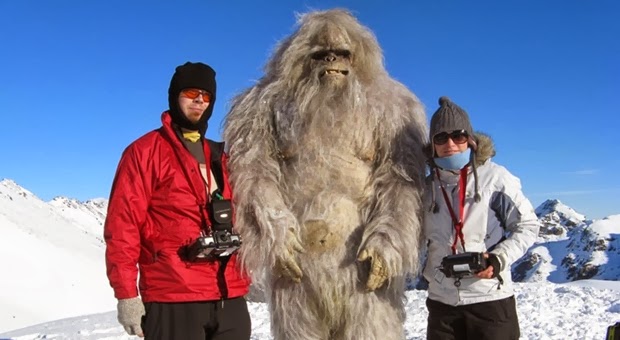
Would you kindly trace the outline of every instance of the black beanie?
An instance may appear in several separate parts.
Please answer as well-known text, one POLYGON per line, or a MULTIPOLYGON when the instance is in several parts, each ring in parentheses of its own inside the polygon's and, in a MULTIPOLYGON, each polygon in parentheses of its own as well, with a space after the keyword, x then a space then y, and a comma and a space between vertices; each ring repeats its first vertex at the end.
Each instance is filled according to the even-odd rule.
POLYGON ((195 63, 187 62, 177 67, 171 80, 168 92, 169 109, 171 116, 173 122, 181 127, 191 130, 198 130, 204 136, 206 132, 208 119, 211 117, 216 99, 216 87, 215 72, 210 66, 199 62, 195 63), (211 95, 211 100, 207 108, 198 122, 194 123, 188 120, 178 106, 178 97, 181 91, 187 88, 196 88, 208 91, 211 95))

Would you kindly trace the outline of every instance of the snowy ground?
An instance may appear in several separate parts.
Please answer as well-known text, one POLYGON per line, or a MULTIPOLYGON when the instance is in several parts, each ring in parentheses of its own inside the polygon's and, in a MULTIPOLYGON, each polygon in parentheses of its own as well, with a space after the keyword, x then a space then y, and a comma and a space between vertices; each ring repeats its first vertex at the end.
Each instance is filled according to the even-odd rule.
MULTIPOLYGON (((620 320, 620 281, 589 281, 585 280, 568 284, 538 283, 515 283, 519 317, 521 325, 522 339, 604 339, 607 326, 620 320)), ((112 311, 107 313, 88 315, 46 323, 0 334, 0 339, 28 340, 39 339, 138 339, 127 335, 116 320, 116 313, 112 311)), ((408 315, 405 326, 407 340, 425 339, 425 332, 427 313, 425 305, 426 291, 408 291, 407 296, 408 302, 406 306, 408 315)), ((253 326, 252 340, 271 340, 269 316, 267 306, 262 303, 249 303, 253 326)))
MULTIPOLYGON (((83 203, 59 197, 48 204, 10 180, 1 180, 0 186, 0 257, 3 261, 0 270, 0 339, 131 339, 116 321, 115 300, 105 275, 104 244, 101 231, 106 207, 105 200, 94 200, 83 203)), ((516 295, 523 339, 603 339, 608 326, 620 320, 620 281, 583 280, 567 283, 567 271, 560 263, 570 252, 582 267, 586 264, 596 265, 602 278, 617 280, 620 263, 618 237, 620 233, 620 214, 585 225, 580 222, 583 217, 556 201, 544 206, 548 226, 566 220, 573 222, 571 235, 563 231, 556 239, 545 237, 534 248, 542 260, 535 268, 537 282, 516 283, 516 295)), ((406 340, 425 339, 426 317, 426 291, 408 291, 407 300, 406 340)), ((271 340, 269 315, 266 304, 251 303, 250 308, 253 324, 253 340, 271 340)))

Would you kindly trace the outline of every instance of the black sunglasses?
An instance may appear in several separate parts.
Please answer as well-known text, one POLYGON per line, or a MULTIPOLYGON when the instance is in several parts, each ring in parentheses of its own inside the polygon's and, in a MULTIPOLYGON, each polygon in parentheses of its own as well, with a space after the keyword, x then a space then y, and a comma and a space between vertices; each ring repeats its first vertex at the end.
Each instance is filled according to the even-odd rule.
POLYGON ((449 133, 447 132, 442 132, 437 134, 433 137, 433 141, 435 145, 442 145, 447 143, 449 138, 456 144, 462 144, 467 142, 469 138, 467 131, 463 130, 456 130, 449 133))

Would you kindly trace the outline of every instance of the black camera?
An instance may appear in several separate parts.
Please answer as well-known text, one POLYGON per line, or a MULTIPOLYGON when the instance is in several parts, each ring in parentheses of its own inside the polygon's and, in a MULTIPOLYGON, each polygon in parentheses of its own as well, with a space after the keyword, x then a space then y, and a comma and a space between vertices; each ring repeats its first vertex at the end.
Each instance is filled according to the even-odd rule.
POLYGON ((467 252, 448 256, 447 256, 442 259, 440 270, 448 277, 461 278, 471 276, 487 268, 488 265, 483 253, 475 252, 467 252))
POLYGON ((241 245, 241 240, 238 234, 234 234, 226 230, 213 231, 210 236, 201 235, 193 244, 188 247, 187 252, 187 256, 190 261, 198 261, 216 257, 225 257, 231 255, 237 251, 241 245))
POLYGON ((202 232, 199 238, 192 244, 188 246, 186 254, 189 261, 198 261, 211 259, 215 257, 223 257, 230 256, 238 250, 242 243, 239 235, 232 232, 232 205, 230 200, 212 200, 209 206, 209 212, 212 223, 210 236, 202 232))

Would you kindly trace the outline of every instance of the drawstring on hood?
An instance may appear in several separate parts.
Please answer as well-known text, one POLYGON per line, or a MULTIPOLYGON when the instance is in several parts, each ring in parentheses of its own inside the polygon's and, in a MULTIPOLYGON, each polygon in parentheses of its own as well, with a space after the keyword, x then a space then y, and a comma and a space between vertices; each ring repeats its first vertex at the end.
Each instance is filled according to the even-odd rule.
POLYGON ((481 198, 481 197, 479 193, 478 176, 476 162, 476 153, 474 152, 471 157, 472 171, 474 175, 474 182, 475 184, 474 189, 475 191, 474 200, 476 203, 480 202, 481 198))

